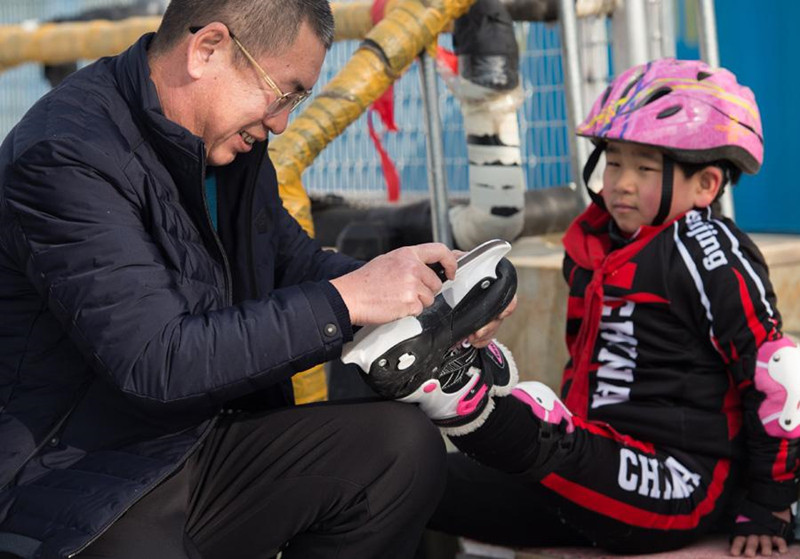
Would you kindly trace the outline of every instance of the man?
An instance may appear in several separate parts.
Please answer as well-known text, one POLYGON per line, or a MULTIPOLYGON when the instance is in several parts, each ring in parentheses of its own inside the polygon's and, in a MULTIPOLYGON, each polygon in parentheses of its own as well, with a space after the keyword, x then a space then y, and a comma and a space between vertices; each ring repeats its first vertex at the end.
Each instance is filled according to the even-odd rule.
MULTIPOLYGON (((400 249, 365 264, 320 249, 282 208, 265 140, 285 130, 289 112, 308 96, 332 39, 333 20, 326 0, 172 0, 157 34, 144 36, 126 52, 84 68, 38 102, 8 136, 0 149, 0 464, 0 550, 24 557, 266 558, 283 549, 283 557, 410 557, 442 486, 444 451, 437 432, 416 408, 387 403, 291 407, 291 375, 338 356, 354 325, 374 324, 417 313, 431 303, 442 282, 428 265, 438 261, 453 278, 456 257, 438 243, 400 249)), ((490 338, 497 322, 474 334, 473 341, 490 338)))

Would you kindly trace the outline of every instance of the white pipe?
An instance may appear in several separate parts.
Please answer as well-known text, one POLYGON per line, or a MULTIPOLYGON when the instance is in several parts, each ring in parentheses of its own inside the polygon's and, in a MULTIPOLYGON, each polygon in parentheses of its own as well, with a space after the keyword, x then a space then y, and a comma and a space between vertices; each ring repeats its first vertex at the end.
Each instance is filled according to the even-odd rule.
POLYGON ((627 50, 628 66, 633 66, 645 63, 650 59, 647 31, 648 27, 647 22, 645 0, 627 0, 624 4, 624 17, 626 36, 626 46, 627 50))
MULTIPOLYGON (((713 67, 719 67, 720 63, 715 12, 713 0, 700 0, 698 3, 698 12, 700 52, 701 59, 713 67)), ((723 215, 731 219, 735 219, 735 211, 731 185, 729 185, 720 199, 720 210, 723 215)))
POLYGON ((563 59, 565 96, 567 112, 568 139, 573 179, 572 187, 578 189, 587 206, 590 202, 590 196, 582 184, 582 169, 589 156, 589 147, 586 141, 577 137, 575 131, 579 122, 585 113, 581 90, 581 76, 575 7, 573 0, 559 0, 559 20, 561 24, 561 35, 563 59))

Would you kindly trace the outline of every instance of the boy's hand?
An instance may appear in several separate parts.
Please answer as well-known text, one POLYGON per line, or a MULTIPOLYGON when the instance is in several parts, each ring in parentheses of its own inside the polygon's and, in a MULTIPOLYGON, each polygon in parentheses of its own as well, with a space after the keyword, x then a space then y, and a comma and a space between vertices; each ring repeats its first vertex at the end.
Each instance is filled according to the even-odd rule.
MULTIPOLYGON (((759 553, 763 556, 771 556, 775 550, 780 554, 785 554, 789 548, 784 538, 778 536, 760 535, 754 535, 744 536, 740 535, 734 537, 731 543, 730 551, 731 555, 735 556, 756 557, 759 553)), ((789 509, 784 510, 786 511, 774 512, 773 515, 784 522, 791 522, 791 513, 789 509)))
POLYGON ((517 305, 517 296, 515 295, 511 301, 503 311, 492 321, 485 325, 469 336, 467 341, 472 345, 478 348, 486 347, 496 336, 496 333, 504 319, 513 313, 517 305))
POLYGON ((736 536, 733 540, 730 550, 731 555, 735 556, 756 557, 759 553, 759 549, 762 556, 772 556, 774 550, 781 554, 785 554, 788 549, 787 543, 784 539, 777 536, 755 535, 749 536, 736 536))

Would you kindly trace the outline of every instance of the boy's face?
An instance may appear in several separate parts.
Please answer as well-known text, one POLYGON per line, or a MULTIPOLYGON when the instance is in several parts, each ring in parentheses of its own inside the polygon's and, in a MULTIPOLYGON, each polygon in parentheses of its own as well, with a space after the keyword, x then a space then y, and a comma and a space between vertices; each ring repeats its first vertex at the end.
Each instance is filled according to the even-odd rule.
MULTIPOLYGON (((663 161, 662 153, 655 148, 623 142, 609 142, 606 151, 606 166, 603 176, 603 188, 601 195, 610 214, 622 232, 631 235, 637 232, 642 225, 651 225, 658 212, 661 200, 663 161)), ((700 172, 687 179, 677 164, 674 169, 672 205, 665 223, 694 207, 706 207, 713 199, 707 201, 708 195, 701 186, 700 172)))

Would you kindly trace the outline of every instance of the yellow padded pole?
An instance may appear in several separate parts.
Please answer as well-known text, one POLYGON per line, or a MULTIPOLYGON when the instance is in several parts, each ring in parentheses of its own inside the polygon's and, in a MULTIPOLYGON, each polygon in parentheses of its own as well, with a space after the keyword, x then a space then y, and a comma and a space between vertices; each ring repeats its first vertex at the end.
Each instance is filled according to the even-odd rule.
POLYGON ((276 168, 284 204, 306 230, 314 234, 310 213, 310 202, 301 182, 301 174, 323 149, 353 122, 401 75, 423 49, 429 47, 452 20, 466 12, 475 0, 397 0, 389 5, 385 18, 369 31, 365 41, 348 62, 281 135, 270 143, 270 156, 276 168))
MULTIPOLYGON (((401 75, 423 49, 433 45, 438 35, 452 20, 466 12, 475 0, 399 0, 387 5, 385 18, 369 31, 365 42, 348 62, 283 133, 270 143, 270 156, 276 168, 281 195, 284 205, 308 232, 313 236, 313 223, 310 210, 310 201, 301 181, 302 172, 331 141, 338 136, 353 122, 401 75)), ((293 379, 296 394, 309 397, 308 386, 303 387, 304 382, 321 388, 315 395, 323 398, 322 389, 326 388, 323 369, 317 368, 295 375, 293 379)))
MULTIPOLYGON (((113 21, 103 20, 50 23, 29 22, 12 25, 0 25, 0 72, 23 63, 32 62, 51 64, 67 63, 82 59, 94 59, 119 53, 136 41, 142 34, 157 30, 162 16, 139 16, 113 21)), ((368 0, 331 4, 335 22, 335 40, 359 40, 364 38, 372 27, 371 10, 372 2, 368 0)), ((387 6, 387 11, 396 0, 391 0, 387 6)))
POLYGON ((99 20, 84 22, 47 23, 43 24, 29 23, 18 25, 0 25, 0 72, 24 62, 37 62, 55 64, 71 62, 81 59, 92 59, 119 53, 131 45, 143 34, 155 30, 160 22, 160 17, 135 17, 117 21, 99 20))

